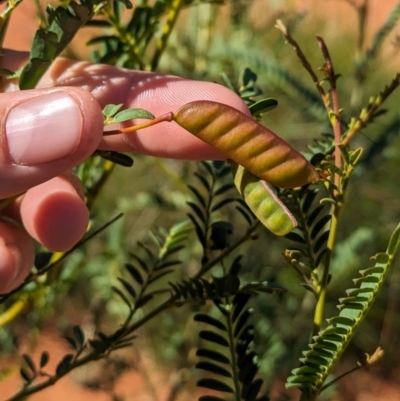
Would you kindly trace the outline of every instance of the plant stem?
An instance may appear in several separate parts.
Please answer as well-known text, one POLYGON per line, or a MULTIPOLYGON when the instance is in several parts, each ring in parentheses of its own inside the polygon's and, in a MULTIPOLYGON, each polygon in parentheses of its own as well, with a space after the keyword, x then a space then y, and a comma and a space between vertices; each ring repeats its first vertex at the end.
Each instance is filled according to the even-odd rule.
POLYGON ((318 396, 318 394, 309 392, 309 393, 302 392, 301 396, 300 397, 300 401, 316 401, 318 396))
POLYGON ((372 356, 367 355, 367 357, 365 361, 361 362, 357 362, 356 366, 348 371, 345 372, 324 385, 320 388, 319 393, 320 393, 344 377, 362 368, 370 365, 375 363, 381 359, 384 353, 384 352, 381 347, 378 346, 378 347, 375 351, 372 356))
POLYGON ((111 24, 113 28, 117 33, 122 43, 129 47, 129 54, 131 59, 138 63, 140 70, 144 70, 145 66, 138 49, 137 44, 136 38, 122 26, 118 17, 114 13, 113 9, 112 2, 108 2, 108 7, 103 7, 101 11, 111 24))
POLYGON ((46 22, 46 14, 40 3, 40 0, 34 0, 34 2, 36 9, 36 13, 39 25, 41 28, 46 22))
POLYGON ((8 27, 10 19, 11 14, 4 18, 0 17, 0 50, 3 46, 3 45, 5 37, 8 27))
POLYGON ((235 345, 233 335, 234 330, 232 323, 232 311, 234 310, 233 307, 227 315, 227 323, 228 327, 227 328, 228 334, 229 348, 231 360, 232 372, 233 376, 232 378, 234 386, 235 391, 236 401, 241 401, 241 394, 238 373, 237 371, 238 367, 238 363, 235 350, 235 345))
POLYGON ((319 284, 319 289, 317 297, 317 301, 315 310, 314 314, 313 329, 312 336, 316 335, 320 331, 324 318, 324 314, 327 290, 329 276, 329 272, 332 255, 335 244, 338 225, 338 215, 339 209, 336 204, 333 208, 330 230, 327 246, 326 254, 323 259, 322 272, 321 278, 319 284))
POLYGON ((19 316, 25 308, 28 302, 29 297, 27 296, 22 296, 9 307, 4 313, 0 314, 0 327, 4 327, 12 322, 15 318, 19 316))
POLYGON ((361 52, 364 46, 366 35, 366 28, 367 18, 369 10, 369 1, 371 0, 364 0, 364 1, 357 9, 359 24, 359 28, 358 47, 358 51, 361 52))
POLYGON ((167 19, 163 27, 162 31, 162 35, 156 44, 156 49, 151 64, 151 71, 155 71, 157 69, 159 61, 166 47, 167 42, 170 35, 178 17, 181 7, 183 3, 183 0, 173 0, 169 11, 167 19))
POLYGON ((93 205, 98 198, 99 194, 103 188, 108 179, 114 170, 116 164, 108 160, 106 160, 102 168, 102 174, 100 178, 96 183, 93 188, 92 187, 89 194, 88 192, 86 204, 89 210, 91 210, 93 206, 93 205))
POLYGON ((34 278, 35 278, 53 268, 54 264, 59 263, 73 252, 78 248, 82 246, 91 239, 97 235, 119 219, 123 217, 123 213, 119 213, 119 214, 109 221, 97 229, 88 233, 83 239, 70 250, 66 252, 60 253, 59 252, 59 256, 54 263, 51 264, 40 271, 38 275, 34 276, 34 278))
POLYGON ((0 14, 0 30, 2 29, 4 25, 7 21, 17 6, 22 3, 23 0, 15 0, 13 1, 9 1, 7 2, 7 6, 4 11, 0 14))
POLYGON ((135 132, 141 129, 147 128, 162 122, 171 122, 173 119, 174 115, 172 112, 168 112, 158 117, 141 124, 135 125, 128 127, 110 131, 104 131, 103 134, 105 136, 115 135, 125 133, 123 134, 135 132))
POLYGON ((336 377, 332 380, 321 387, 320 392, 321 392, 335 383, 344 377, 360 369, 364 366, 366 365, 358 365, 346 372, 336 377))
POLYGON ((210 189, 208 192, 208 197, 205 209, 204 233, 203 256, 201 260, 202 265, 203 264, 207 264, 209 260, 210 249, 208 247, 207 241, 209 233, 210 228, 211 206, 213 202, 213 198, 214 190, 216 183, 216 179, 214 175, 212 175, 211 180, 211 184, 210 189))
POLYGON ((320 95, 325 107, 327 107, 325 95, 325 92, 318 78, 311 65, 304 54, 299 45, 290 34, 285 26, 281 20, 277 20, 275 27, 280 30, 286 40, 292 47, 303 66, 310 76, 316 87, 320 95))
MULTIPOLYGON (((354 68, 353 73, 355 84, 351 93, 350 102, 351 111, 353 111, 360 106, 364 90, 364 86, 363 84, 366 78, 366 69, 368 64, 364 54, 364 50, 366 35, 366 27, 369 10, 369 0, 364 0, 361 5, 352 4, 357 13, 358 21, 358 34, 357 47, 354 59, 354 68)), ((354 112, 350 113, 354 115, 354 112)))
POLYGON ((170 307, 170 306, 174 301, 178 299, 178 297, 176 296, 170 296, 169 298, 142 318, 135 322, 127 328, 126 333, 127 334, 133 333, 135 331, 161 312, 170 307))
MULTIPOLYGON (((334 113, 333 117, 329 116, 332 126, 334 134, 335 152, 335 166, 340 169, 342 164, 341 159, 341 154, 339 148, 340 143, 341 145, 341 134, 340 113, 339 98, 337 88, 337 77, 335 73, 332 60, 330 56, 329 51, 323 39, 319 36, 317 36, 317 41, 322 53, 325 60, 325 64, 324 68, 326 73, 328 76, 331 88, 331 94, 333 107, 333 111, 329 106, 327 109, 328 114, 334 113)), ((337 174, 335 174, 334 182, 337 187, 339 187, 340 180, 340 176, 337 174)))
MULTIPOLYGON (((341 205, 340 199, 342 195, 340 192, 340 182, 341 178, 339 174, 334 174, 332 179, 337 189, 333 191, 332 196, 337 202, 332 208, 332 215, 330 229, 325 256, 323 259, 322 270, 319 282, 319 287, 316 306, 314 314, 313 329, 313 336, 319 332, 324 319, 324 314, 327 291, 329 276, 329 271, 337 234, 339 212, 341 205)), ((341 128, 339 116, 340 110, 339 103, 339 99, 336 82, 337 78, 328 49, 324 41, 321 37, 317 36, 317 41, 325 60, 324 70, 329 80, 331 91, 333 110, 329 106, 327 109, 334 133, 335 153, 335 166, 341 170, 342 165, 342 158, 339 146, 341 143, 341 128), (333 116, 331 115, 333 111, 333 116)))
POLYGON ((346 136, 342 141, 342 145, 348 145, 354 137, 361 129, 365 127, 368 122, 373 119, 374 115, 384 102, 390 95, 400 84, 400 76, 399 72, 389 85, 389 86, 384 89, 384 91, 377 96, 373 103, 365 114, 359 117, 359 118, 352 128, 349 131, 346 136))

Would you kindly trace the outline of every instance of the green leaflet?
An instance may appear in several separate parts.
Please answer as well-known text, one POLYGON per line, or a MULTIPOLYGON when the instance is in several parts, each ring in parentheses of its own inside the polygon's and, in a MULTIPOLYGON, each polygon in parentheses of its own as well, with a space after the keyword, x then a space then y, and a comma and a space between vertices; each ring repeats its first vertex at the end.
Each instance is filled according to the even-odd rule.
POLYGON ((44 28, 40 28, 35 34, 30 54, 30 59, 22 71, 19 83, 20 89, 29 89, 34 88, 51 63, 55 60, 70 42, 78 31, 81 28, 93 17, 94 11, 94 4, 90 1, 82 0, 79 4, 74 1, 69 2, 67 7, 60 6, 55 8, 49 5, 46 10, 48 21, 48 25, 44 28))
MULTIPOLYGON (((200 330, 199 337, 208 342, 202 342, 203 347, 196 351, 196 355, 201 357, 200 361, 196 364, 196 368, 212 374, 212 378, 204 377, 197 382, 197 386, 224 392, 233 393, 234 397, 214 398, 206 398, 202 397, 198 400, 217 401, 231 400, 254 401, 264 401, 270 398, 259 394, 264 380, 256 377, 259 367, 257 355, 253 348, 254 336, 254 326, 248 321, 252 314, 252 308, 248 307, 248 302, 258 291, 247 293, 243 291, 247 285, 238 287, 234 296, 217 299, 215 303, 219 312, 217 316, 201 313, 195 315, 194 320, 207 325, 205 330, 200 330)), ((239 280, 237 276, 229 274, 217 280, 226 281, 229 276, 234 277, 239 280)))
MULTIPOLYGON (((85 26, 91 19, 106 4, 100 0, 81 0, 65 2, 65 4, 54 8, 49 4, 46 9, 47 19, 47 25, 38 29, 34 37, 30 53, 30 60, 22 70, 19 83, 20 89, 30 89, 34 88, 51 64, 62 52, 69 44, 81 28, 85 26)), ((133 8, 129 0, 118 0, 125 4, 126 8, 133 8)))
POLYGON ((361 276, 353 281, 358 287, 347 290, 347 297, 341 298, 339 307, 340 311, 339 315, 328 320, 329 326, 313 338, 313 342, 309 346, 309 350, 303 353, 305 357, 301 359, 302 364, 301 368, 294 369, 286 384, 287 388, 296 387, 303 391, 319 394, 328 376, 354 335, 359 326, 366 316, 381 289, 400 244, 400 223, 391 236, 387 250, 384 254, 380 253, 374 258, 375 262, 374 266, 360 272, 361 276))
POLYGON ((274 234, 279 236, 283 236, 287 234, 297 226, 297 221, 288 209, 276 195, 265 181, 262 181, 248 171, 243 167, 233 162, 231 162, 233 176, 236 187, 246 203, 263 225, 274 234))
POLYGON ((216 148, 228 158, 241 165, 261 179, 275 186, 283 188, 292 188, 301 186, 319 179, 318 174, 312 165, 298 152, 282 139, 252 118, 229 106, 211 101, 196 101, 184 105, 174 115, 173 120, 194 135, 216 148))

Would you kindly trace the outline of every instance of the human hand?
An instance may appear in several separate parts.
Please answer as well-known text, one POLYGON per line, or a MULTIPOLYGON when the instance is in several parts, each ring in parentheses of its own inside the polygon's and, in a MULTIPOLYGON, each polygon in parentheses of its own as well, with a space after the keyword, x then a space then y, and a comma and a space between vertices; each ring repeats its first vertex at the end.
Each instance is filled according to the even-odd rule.
MULTIPOLYGON (((227 104, 247 114, 247 108, 240 98, 226 88, 213 83, 192 81, 171 76, 125 70, 103 65, 96 65, 59 58, 49 70, 39 85, 40 89, 18 92, 16 84, 8 84, 0 96, 0 114, 2 118, 0 137, 0 200, 24 192, 26 193, 0 212, 3 216, 10 217, 22 223, 22 228, 0 219, 0 294, 8 292, 18 286, 28 274, 33 264, 34 254, 32 237, 53 251, 67 251, 84 235, 88 224, 89 214, 83 199, 83 189, 79 181, 69 170, 86 159, 97 149, 125 152, 137 152, 155 156, 191 160, 223 158, 221 154, 174 123, 162 123, 135 133, 103 137, 103 123, 102 108, 110 103, 149 110, 156 116, 171 111, 175 111, 184 104, 196 100, 211 100, 227 104)), ((26 53, 7 51, 1 60, 3 68, 17 70, 26 60, 26 53)))

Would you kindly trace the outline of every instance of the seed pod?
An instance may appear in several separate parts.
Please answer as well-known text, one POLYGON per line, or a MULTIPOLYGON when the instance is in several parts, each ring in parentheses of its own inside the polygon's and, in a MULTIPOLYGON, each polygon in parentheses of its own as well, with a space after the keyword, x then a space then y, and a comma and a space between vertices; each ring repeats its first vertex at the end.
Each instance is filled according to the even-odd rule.
POLYGON ((318 180, 318 175, 315 169, 305 158, 282 139, 252 118, 229 106, 210 101, 195 101, 185 105, 174 114, 174 121, 199 138, 216 148, 230 159, 241 165, 258 177, 277 187, 288 188, 294 188, 318 180))
POLYGON ((263 182, 241 166, 231 162, 233 176, 236 187, 246 203, 262 224, 269 230, 276 235, 283 236, 287 234, 297 226, 297 222, 295 218, 264 180, 263 182))

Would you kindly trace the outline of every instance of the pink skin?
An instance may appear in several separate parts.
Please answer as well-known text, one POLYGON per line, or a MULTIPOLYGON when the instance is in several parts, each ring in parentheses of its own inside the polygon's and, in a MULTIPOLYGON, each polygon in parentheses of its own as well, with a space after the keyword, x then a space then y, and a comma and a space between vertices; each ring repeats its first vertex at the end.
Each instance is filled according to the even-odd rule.
MULTIPOLYGON (((193 81, 170 76, 125 70, 102 65, 94 65, 59 58, 41 81, 38 90, 18 92, 15 84, 9 84, 3 88, 5 92, 14 92, 0 96, 0 114, 3 118, 0 127, 0 199, 28 191, 0 213, 23 223, 24 229, 0 219, 0 293, 6 293, 19 285, 30 271, 34 255, 31 237, 54 251, 67 251, 85 234, 89 215, 83 200, 83 190, 77 178, 67 171, 91 155, 96 148, 126 152, 137 152, 155 156, 189 160, 214 159, 223 158, 220 153, 173 123, 164 123, 131 134, 103 137, 103 118, 100 110, 108 103, 123 103, 125 107, 140 107, 150 111, 157 116, 170 111, 175 111, 184 104, 196 100, 212 100, 230 105, 247 114, 247 108, 240 98, 224 87, 213 83, 193 81), (36 99, 40 103, 40 110, 45 110, 51 99, 57 99, 65 93, 72 98, 79 112, 75 122, 79 123, 76 146, 71 145, 69 155, 62 155, 54 144, 57 133, 50 132, 39 139, 37 143, 25 148, 22 141, 14 154, 10 149, 12 137, 8 143, 5 122, 17 105, 36 99), (39 163, 38 148, 46 148, 47 162, 39 163), (16 156, 20 164, 14 162, 16 156)), ((1 67, 17 70, 26 60, 26 53, 8 51, 1 61, 1 67)))

